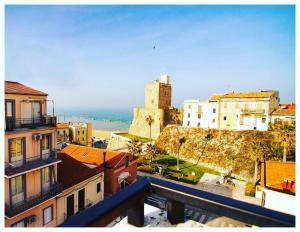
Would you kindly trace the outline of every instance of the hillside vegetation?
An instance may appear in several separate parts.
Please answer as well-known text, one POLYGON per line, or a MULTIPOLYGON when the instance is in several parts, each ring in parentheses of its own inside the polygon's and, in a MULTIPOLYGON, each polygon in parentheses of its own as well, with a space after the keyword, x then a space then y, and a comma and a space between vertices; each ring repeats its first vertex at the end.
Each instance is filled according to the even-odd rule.
MULTIPOLYGON (((257 141, 265 141, 269 143, 274 143, 274 132, 266 131, 267 132, 250 130, 248 131, 235 131, 211 129, 193 128, 189 128, 173 125, 168 125, 162 132, 156 141, 156 146, 160 151, 162 153, 177 156, 179 149, 179 158, 196 164, 199 160, 199 164, 204 165, 210 168, 213 168, 218 171, 227 171, 232 170, 234 176, 248 180, 254 177, 254 163, 249 152, 249 147, 252 142, 257 141), (185 138, 185 141, 180 147, 179 138, 185 138), (213 137, 209 140, 205 139, 209 133, 213 137)), ((279 161, 283 157, 278 157, 279 161)), ((282 153, 279 148, 279 153, 282 153)))

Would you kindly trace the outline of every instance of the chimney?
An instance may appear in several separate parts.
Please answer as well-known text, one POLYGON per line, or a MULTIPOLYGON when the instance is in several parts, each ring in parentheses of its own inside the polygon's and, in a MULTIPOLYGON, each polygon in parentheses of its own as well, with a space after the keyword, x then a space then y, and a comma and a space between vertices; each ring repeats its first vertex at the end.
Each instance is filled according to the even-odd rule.
POLYGON ((105 165, 103 165, 105 169, 106 165, 106 151, 103 152, 104 163, 103 164, 105 165))

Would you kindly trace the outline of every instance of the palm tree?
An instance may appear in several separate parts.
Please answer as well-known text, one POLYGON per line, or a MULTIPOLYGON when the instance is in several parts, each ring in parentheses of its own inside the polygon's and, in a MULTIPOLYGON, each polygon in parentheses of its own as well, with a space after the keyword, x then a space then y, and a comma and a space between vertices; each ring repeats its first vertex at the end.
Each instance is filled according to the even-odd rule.
POLYGON ((203 152, 204 152, 208 142, 213 138, 212 133, 211 135, 210 133, 206 135, 203 140, 205 141, 205 144, 203 148, 201 153, 200 154, 202 155, 199 155, 197 162, 195 165, 197 165, 200 160, 200 159, 203 154, 203 152))
POLYGON ((179 171, 179 159, 180 149, 183 143, 185 143, 186 140, 185 137, 181 137, 180 139, 179 137, 179 145, 177 153, 177 163, 176 170, 179 171))
POLYGON ((249 149, 250 157, 255 163, 253 181, 256 182, 258 175, 258 166, 260 162, 264 162, 267 158, 271 157, 273 153, 273 147, 271 143, 270 142, 262 141, 253 141, 250 145, 249 149))
POLYGON ((127 143, 127 147, 128 151, 134 155, 134 156, 138 156, 142 151, 142 145, 140 141, 137 139, 135 138, 133 139, 127 143))
POLYGON ((293 146, 294 144, 293 145, 295 134, 295 126, 293 125, 286 125, 280 122, 277 122, 273 124, 270 124, 270 130, 275 132, 275 140, 283 149, 283 162, 286 162, 289 151, 293 146))
POLYGON ((157 151, 156 146, 151 144, 147 144, 146 149, 146 155, 147 159, 149 159, 150 160, 149 165, 150 167, 151 165, 153 160, 156 156, 158 152, 157 151))
POLYGON ((149 126, 150 130, 150 139, 151 137, 151 125, 153 124, 154 120, 151 115, 149 115, 145 118, 147 119, 145 119, 149 126))

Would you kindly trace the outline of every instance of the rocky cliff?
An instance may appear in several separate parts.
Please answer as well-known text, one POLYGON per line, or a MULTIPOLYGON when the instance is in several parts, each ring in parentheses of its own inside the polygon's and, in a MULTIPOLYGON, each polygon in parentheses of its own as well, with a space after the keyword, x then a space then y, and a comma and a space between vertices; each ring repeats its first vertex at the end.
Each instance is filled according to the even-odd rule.
POLYGON ((182 127, 182 126, 169 125, 161 133, 156 142, 156 146, 161 152, 175 155, 179 152, 180 158, 195 163, 199 160, 199 164, 221 171, 227 171, 231 170, 236 177, 249 180, 253 177, 254 169, 254 161, 251 160, 246 148, 252 141, 259 140, 264 140, 270 142, 274 141, 274 132, 265 131, 267 132, 259 131, 234 131, 213 129, 191 128, 182 127), (204 140, 208 134, 212 135, 212 139, 208 141, 204 140), (179 139, 185 137, 185 141, 180 147, 179 139))

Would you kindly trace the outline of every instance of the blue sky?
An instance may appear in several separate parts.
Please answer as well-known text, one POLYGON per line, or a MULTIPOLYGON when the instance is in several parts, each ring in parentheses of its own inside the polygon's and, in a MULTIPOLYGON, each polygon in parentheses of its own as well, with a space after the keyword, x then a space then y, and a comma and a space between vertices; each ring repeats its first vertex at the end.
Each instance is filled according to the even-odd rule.
POLYGON ((50 99, 54 99, 57 107, 100 108, 130 108, 144 105, 144 87, 147 82, 158 78, 162 73, 171 75, 173 106, 182 107, 184 99, 194 99, 207 100, 211 94, 232 91, 280 90, 281 103, 295 101, 295 10, 293 6, 200 6, 62 6, 11 6, 5 8, 5 74, 6 80, 18 81, 48 92, 50 99))

